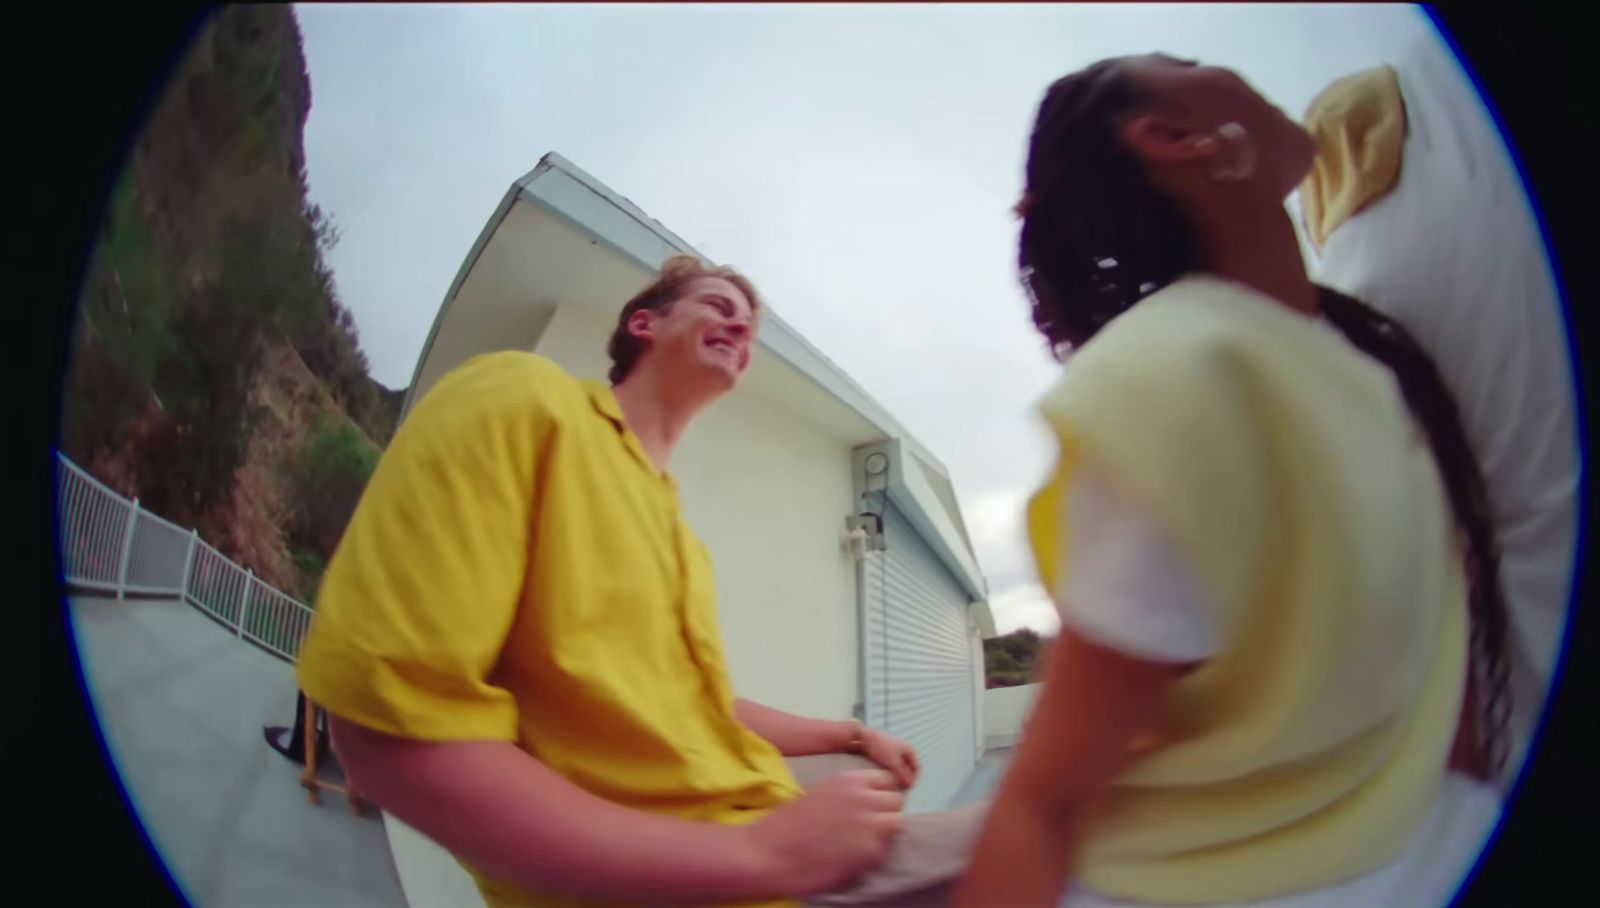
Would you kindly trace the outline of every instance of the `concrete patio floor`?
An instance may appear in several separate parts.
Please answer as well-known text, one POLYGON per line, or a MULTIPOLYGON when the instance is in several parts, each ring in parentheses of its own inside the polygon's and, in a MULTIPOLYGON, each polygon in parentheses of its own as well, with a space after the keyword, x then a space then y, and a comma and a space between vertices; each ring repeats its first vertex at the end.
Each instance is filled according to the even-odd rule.
POLYGON ((406 906, 382 820, 375 811, 353 816, 342 797, 325 793, 321 805, 311 805, 298 782, 300 768, 266 746, 261 726, 291 724, 297 699, 292 666, 244 641, 191 606, 176 601, 107 599, 81 596, 69 600, 78 653, 100 727, 122 783, 148 835, 189 902, 203 908, 357 908, 406 906))
MULTIPOLYGON (((409 905, 413 908, 472 908, 483 903, 470 878, 441 847, 399 821, 372 810, 353 816, 341 795, 326 793, 320 805, 309 804, 298 782, 299 767, 268 748, 261 727, 292 723, 297 696, 292 666, 245 641, 189 604, 166 600, 126 600, 77 595, 69 603, 79 655, 99 724, 123 785, 157 851, 190 903, 203 908, 360 908, 409 905)), ((991 797, 1011 752, 1009 747, 985 753, 955 796, 952 808, 991 797)))

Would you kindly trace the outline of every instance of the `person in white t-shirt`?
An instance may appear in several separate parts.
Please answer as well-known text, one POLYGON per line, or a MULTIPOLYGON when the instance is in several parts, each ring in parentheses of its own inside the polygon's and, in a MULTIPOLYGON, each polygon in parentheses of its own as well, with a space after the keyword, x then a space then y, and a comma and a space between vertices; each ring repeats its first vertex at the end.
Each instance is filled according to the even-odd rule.
POLYGON ((1308 220, 1318 282, 1360 298, 1404 326, 1437 363, 1447 385, 1460 403, 1462 423, 1483 470, 1500 553, 1509 613, 1510 714, 1508 756, 1498 782, 1504 791, 1516 780, 1543 714, 1569 616, 1578 532, 1578 495, 1581 461, 1576 425, 1574 368, 1564 335, 1561 298, 1528 195, 1489 111, 1459 62, 1436 36, 1418 41, 1388 67, 1342 78, 1312 102, 1305 120, 1331 154, 1345 159, 1343 167, 1327 167, 1302 189, 1308 220))
MULTIPOLYGON (((1299 728, 1269 741, 1273 754, 1233 748, 1250 775, 1209 779, 1164 755, 1220 713, 1244 712, 1187 682, 1216 660, 1249 648, 1236 615, 1263 624, 1277 604, 1239 606, 1251 570, 1284 583, 1279 567, 1205 548, 1204 519, 1226 536, 1252 505, 1217 500, 1215 490, 1150 479, 1151 463, 1127 467, 1086 456, 1056 477, 1030 513, 1036 550, 1063 622, 1044 686, 955 900, 961 906, 1206 904, 1314 908, 1441 905, 1448 901, 1499 814, 1499 797, 1489 782, 1505 761, 1506 611, 1481 471, 1439 370, 1403 327, 1358 301, 1312 283, 1283 201, 1310 168, 1314 146, 1305 131, 1228 70, 1158 54, 1102 62, 1055 82, 1041 105, 1030 144, 1019 259, 1037 326, 1055 351, 1072 351, 1053 401, 1080 418, 1078 441, 1106 428, 1164 447, 1154 460, 1169 470, 1192 450, 1198 483, 1222 470, 1246 496, 1291 493, 1347 513, 1328 513, 1346 540, 1361 539, 1361 516, 1411 520, 1361 489, 1362 461, 1320 458, 1286 467, 1278 448, 1271 488, 1254 491, 1216 450, 1255 453, 1298 432, 1350 429, 1383 445, 1370 462, 1409 496, 1426 473, 1437 487, 1416 498, 1434 534, 1415 541, 1415 570, 1455 574, 1414 609, 1420 623, 1448 611, 1460 625, 1451 696, 1417 694, 1413 666, 1377 659, 1346 641, 1304 651, 1302 658, 1337 655, 1343 685, 1372 685, 1358 706, 1341 700, 1337 683, 1307 689, 1322 698, 1299 717, 1249 716, 1258 726, 1299 728), (1308 837, 1328 851, 1361 852, 1363 844, 1304 832, 1308 825, 1338 826, 1342 802, 1271 791, 1271 776, 1305 782, 1296 753, 1340 765, 1328 773, 1358 789, 1381 774, 1338 756, 1347 741, 1307 743, 1325 719, 1429 729, 1438 763, 1396 790, 1421 801, 1401 847, 1340 864, 1339 854, 1306 855, 1308 837), (1082 853, 1102 832, 1104 798, 1147 758, 1139 784, 1163 810, 1178 814, 1214 798, 1228 805, 1229 832, 1207 831, 1205 810, 1188 810, 1193 828, 1171 833, 1149 822, 1123 855, 1100 848, 1100 879, 1165 897, 1118 898, 1076 875, 1082 853), (1182 834, 1242 852, 1277 835, 1259 854, 1291 854, 1307 871, 1262 862, 1228 880, 1211 865, 1208 882, 1185 892, 1182 869, 1207 858, 1150 842, 1182 834), (1220 425, 1174 412, 1161 398, 1193 394, 1162 355, 1197 351, 1193 375, 1213 387, 1193 398, 1236 420, 1220 425), (1167 432, 1128 429, 1144 416, 1107 413, 1107 407, 1143 403, 1167 432), (1272 366, 1274 339, 1290 343, 1306 363, 1272 366), (1281 400, 1334 409, 1266 417, 1281 400), (1186 806, 1159 790, 1162 773, 1193 795, 1186 806), (1186 699, 1188 729, 1165 726, 1176 698, 1186 699), (1125 870, 1152 853, 1159 882, 1125 870), (1191 501, 1212 502, 1214 512, 1175 521, 1191 501), (1039 525, 1065 528, 1044 532, 1061 548, 1041 552, 1039 525), (1315 807, 1287 816, 1283 803, 1294 800, 1315 807), (1235 900, 1195 892, 1258 892, 1235 900), (1262 796, 1234 798, 1236 782, 1262 796), (1083 388, 1123 398, 1108 405, 1083 388), (1145 489, 1118 481, 1142 474, 1145 489)), ((1364 618, 1415 636, 1411 651, 1428 660, 1430 624, 1409 623, 1408 537, 1366 523, 1399 552, 1350 547, 1297 562, 1338 584, 1366 571, 1356 586, 1380 602, 1349 602, 1364 618)), ((1262 506, 1264 533, 1315 540, 1317 518, 1262 506)), ((1335 617, 1327 626, 1354 639, 1378 626, 1335 617)), ((1392 741, 1377 747, 1374 768, 1405 749, 1392 741)), ((1340 612, 1324 595, 1322 615, 1340 612)), ((1123 813, 1124 831, 1142 822, 1123 813)))

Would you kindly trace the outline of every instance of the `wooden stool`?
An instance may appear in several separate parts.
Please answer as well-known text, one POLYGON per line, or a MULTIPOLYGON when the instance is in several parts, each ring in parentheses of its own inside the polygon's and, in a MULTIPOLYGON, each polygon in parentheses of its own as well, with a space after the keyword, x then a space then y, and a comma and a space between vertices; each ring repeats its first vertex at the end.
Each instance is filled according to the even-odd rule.
POLYGON ((316 717, 327 715, 325 710, 306 697, 305 702, 304 727, 305 767, 300 777, 300 783, 307 790, 308 802, 319 805, 321 789, 328 789, 346 795, 351 813, 362 814, 366 802, 352 784, 343 786, 319 779, 316 774, 316 717))

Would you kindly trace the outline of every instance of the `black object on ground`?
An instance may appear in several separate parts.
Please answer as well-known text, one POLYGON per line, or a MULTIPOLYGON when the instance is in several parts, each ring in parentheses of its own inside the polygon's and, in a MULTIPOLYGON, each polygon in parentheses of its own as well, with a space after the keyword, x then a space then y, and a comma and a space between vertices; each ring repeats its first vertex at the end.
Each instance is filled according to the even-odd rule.
MULTIPOLYGON (((305 730, 306 698, 302 691, 297 697, 293 727, 289 728, 282 726, 264 726, 263 731, 266 742, 271 748, 293 762, 303 766, 306 762, 305 747, 305 730)), ((316 753, 319 763, 326 763, 331 755, 329 736, 325 716, 319 716, 316 725, 316 753)))

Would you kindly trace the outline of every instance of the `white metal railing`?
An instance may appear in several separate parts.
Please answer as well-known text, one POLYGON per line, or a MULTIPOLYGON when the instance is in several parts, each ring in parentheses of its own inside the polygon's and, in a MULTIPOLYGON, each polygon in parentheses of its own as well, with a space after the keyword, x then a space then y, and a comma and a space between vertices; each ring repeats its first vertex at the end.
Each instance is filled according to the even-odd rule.
POLYGON ((198 537, 197 531, 184 529, 140 507, 136 497, 131 502, 58 453, 57 511, 60 524, 60 549, 64 581, 75 587, 115 594, 121 600, 129 593, 169 595, 198 607, 243 638, 282 658, 294 662, 314 610, 256 578, 252 571, 238 566, 198 537))

